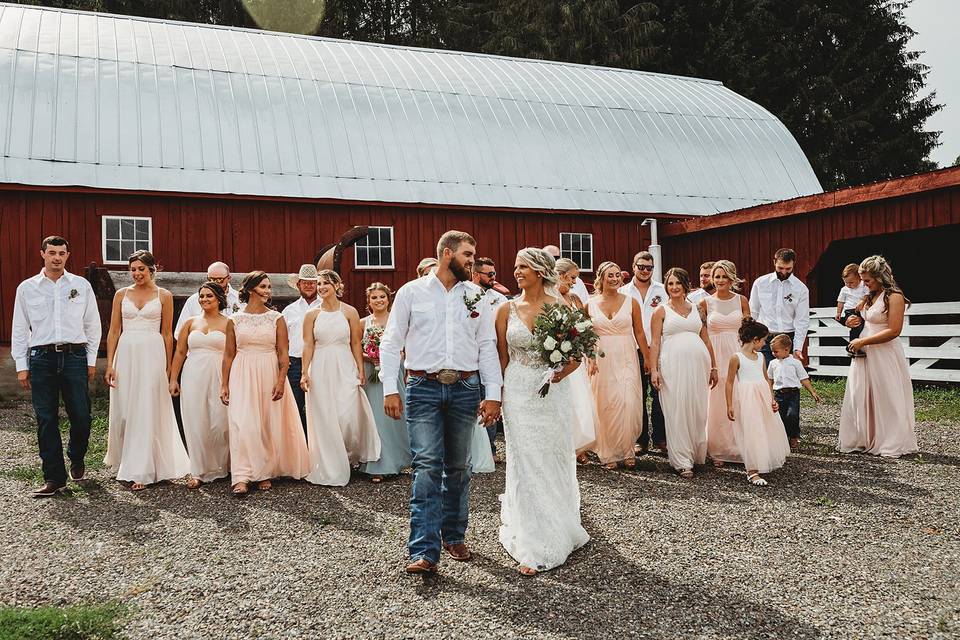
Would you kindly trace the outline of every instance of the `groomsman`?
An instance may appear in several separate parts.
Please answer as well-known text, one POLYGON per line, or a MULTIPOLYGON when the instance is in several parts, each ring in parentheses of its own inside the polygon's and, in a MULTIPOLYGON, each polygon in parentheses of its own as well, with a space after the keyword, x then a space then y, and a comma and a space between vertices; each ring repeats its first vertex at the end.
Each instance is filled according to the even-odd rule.
MULTIPOLYGON (((244 305, 239 301, 239 292, 231 287, 230 280, 231 275, 229 266, 222 262, 214 262, 207 268, 207 280, 221 285, 225 289, 227 300, 227 307, 221 312, 227 316, 241 310, 244 305)), ((203 314, 199 301, 199 292, 194 292, 185 302, 178 319, 174 333, 174 338, 178 339, 181 330, 188 319, 203 314)))
POLYGON ((44 264, 40 273, 22 282, 16 290, 11 337, 11 352, 16 364, 18 381, 25 390, 30 390, 37 423, 38 443, 45 483, 31 494, 37 498, 53 496, 66 486, 67 480, 59 423, 59 402, 62 395, 70 426, 70 438, 66 453, 71 460, 70 475, 75 481, 83 480, 85 470, 84 457, 87 451, 91 422, 91 410, 88 386, 95 376, 97 355, 102 331, 96 299, 88 280, 66 271, 65 267, 70 254, 68 241, 58 236, 49 236, 42 241, 40 255, 44 264))
MULTIPOLYGON (((494 261, 488 257, 478 257, 475 261, 473 268, 472 282, 482 288, 484 296, 480 303, 489 305, 492 311, 489 315, 489 321, 495 324, 496 310, 500 304, 507 301, 506 297, 495 289, 497 272, 494 261)), ((492 453, 496 457, 496 450, 495 441, 498 430, 502 430, 502 422, 498 419, 495 423, 486 427, 492 453)))
POLYGON ((289 275, 286 283, 300 293, 298 300, 286 306, 282 313, 287 326, 289 365, 287 375, 299 412, 305 435, 306 433, 305 394, 300 385, 302 370, 302 358, 304 345, 303 326, 304 317, 309 310, 320 305, 321 301, 318 296, 318 271, 314 264, 305 264, 300 267, 298 274, 289 275))
POLYGON ((714 293, 715 289, 712 282, 712 270, 715 263, 712 261, 704 262, 700 267, 699 276, 700 288, 692 290, 687 296, 687 299, 691 304, 696 305, 703 299, 708 297, 714 293))
POLYGON ((404 409, 397 390, 402 351, 406 356, 406 417, 413 456, 413 478, 410 505, 409 563, 406 573, 435 573, 442 547, 457 561, 468 561, 473 556, 465 543, 471 470, 467 462, 472 438, 479 419, 486 426, 500 418, 501 375, 494 323, 488 320, 493 308, 482 303, 483 291, 470 281, 477 243, 467 232, 447 231, 437 245, 438 265, 434 271, 399 288, 380 346, 385 414, 397 420, 404 409), (481 400, 481 383, 485 391, 481 400))
MULTIPOLYGON (((809 291, 805 284, 792 274, 797 256, 791 248, 781 248, 776 251, 774 258, 774 272, 763 276, 753 282, 749 299, 749 304, 752 317, 767 326, 770 331, 770 337, 782 333, 789 336, 793 344, 793 356, 802 363, 806 363, 802 352, 809 324, 809 291)), ((773 357, 768 339, 762 350, 766 364, 770 363, 773 357)))
MULTIPOLYGON (((576 280, 574 285, 571 289, 572 292, 579 297, 584 306, 588 303, 589 297, 589 293, 582 279, 578 277, 576 280)), ((560 249, 556 246, 552 245, 543 246, 543 250, 552 256, 556 260, 561 257, 560 249)))
MULTIPOLYGON (((642 251, 633 256, 633 277, 630 282, 620 288, 619 292, 637 300, 640 306, 645 336, 649 347, 651 343, 651 322, 654 311, 669 298, 663 284, 653 280, 654 258, 650 252, 642 251)), ((652 420, 652 439, 655 446, 665 453, 667 448, 665 425, 657 389, 650 383, 649 364, 644 362, 642 353, 638 348, 638 356, 640 360, 643 396, 643 422, 642 432, 638 441, 640 449, 636 452, 641 455, 647 452, 650 441, 649 424, 652 420), (652 398, 651 414, 648 420, 646 401, 648 392, 652 398)))

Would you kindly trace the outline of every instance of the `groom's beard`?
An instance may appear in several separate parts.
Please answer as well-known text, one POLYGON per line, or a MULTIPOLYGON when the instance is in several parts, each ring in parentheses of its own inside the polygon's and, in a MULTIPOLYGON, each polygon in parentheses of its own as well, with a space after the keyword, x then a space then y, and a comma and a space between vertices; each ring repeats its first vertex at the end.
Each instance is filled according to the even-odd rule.
POLYGON ((449 269, 460 282, 471 280, 470 270, 465 267, 465 265, 458 263, 455 259, 450 261, 449 269))

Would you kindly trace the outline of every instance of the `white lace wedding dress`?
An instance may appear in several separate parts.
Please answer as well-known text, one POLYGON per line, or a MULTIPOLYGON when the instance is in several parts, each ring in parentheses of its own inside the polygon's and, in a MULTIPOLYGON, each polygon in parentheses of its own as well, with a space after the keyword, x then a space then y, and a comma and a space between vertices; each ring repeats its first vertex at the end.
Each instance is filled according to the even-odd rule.
POLYGON ((506 335, 510 360, 505 372, 503 398, 503 419, 506 442, 506 487, 501 497, 501 522, 499 540, 509 554, 520 564, 541 571, 563 564, 571 552, 587 543, 590 537, 581 525, 579 490, 577 480, 569 388, 567 380, 552 385, 545 399, 538 396, 540 382, 546 370, 533 347, 533 336, 516 312, 515 305, 511 301, 506 335))

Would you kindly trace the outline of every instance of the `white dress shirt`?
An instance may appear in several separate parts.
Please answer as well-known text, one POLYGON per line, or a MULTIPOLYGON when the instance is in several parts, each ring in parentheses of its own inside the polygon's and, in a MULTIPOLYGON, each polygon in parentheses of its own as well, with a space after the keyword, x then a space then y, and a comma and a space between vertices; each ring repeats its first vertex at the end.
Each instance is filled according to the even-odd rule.
POLYGON ((302 358, 304 345, 303 328, 303 323, 305 316, 309 310, 323 304, 321 299, 318 295, 309 305, 303 297, 285 307, 282 314, 287 325, 289 346, 288 347, 288 355, 291 357, 302 358))
POLYGON ((838 295, 837 303, 843 302, 843 306, 842 311, 855 309, 868 293, 867 287, 861 283, 858 287, 852 288, 846 286, 842 287, 838 295))
MULTIPOLYGON (((178 338, 181 330, 188 319, 197 316, 202 315, 203 311, 199 301, 199 292, 196 292, 188 297, 181 310, 174 332, 174 339, 178 338)), ((239 292, 228 285, 226 293, 227 306, 221 313, 228 317, 234 313, 241 310, 246 306, 239 299, 239 292)))
POLYGON ((702 300, 712 295, 703 288, 699 288, 692 291, 687 295, 687 299, 691 304, 696 305, 702 300))
POLYGON ((11 352, 18 372, 29 369, 29 347, 51 344, 86 344, 87 366, 95 366, 102 330, 96 298, 89 282, 84 278, 65 271, 56 282, 46 277, 43 270, 37 275, 23 281, 16 289, 11 338, 11 352))
POLYGON ((401 362, 401 351, 405 351, 406 359, 404 365, 407 370, 419 370, 434 373, 442 369, 465 371, 478 370, 487 400, 500 401, 502 381, 494 323, 488 317, 496 312, 494 307, 482 298, 474 304, 479 317, 472 318, 464 298, 471 300, 483 291, 479 286, 470 282, 459 282, 448 291, 433 272, 404 285, 398 290, 380 346, 381 364, 380 378, 383 384, 384 396, 398 393, 398 380, 401 362))
POLYGON ((498 291, 497 291, 492 288, 484 290, 484 296, 482 300, 483 303, 491 307, 492 312, 490 315, 494 322, 496 317, 496 310, 502 303, 507 301, 507 297, 498 291))
POLYGON ((581 278, 578 277, 575 282, 573 286, 571 287, 571 291, 580 298, 581 302, 586 305, 588 301, 590 296, 586 286, 581 278))
POLYGON ((652 280, 645 299, 635 285, 634 278, 629 283, 620 287, 618 291, 638 301, 640 307, 645 337, 649 347, 652 342, 651 327, 652 315, 659 306, 667 302, 668 298, 665 288, 661 283, 652 280))
POLYGON ((780 281, 775 272, 758 278, 752 285, 749 302, 752 317, 769 328, 771 333, 794 333, 794 351, 802 351, 809 325, 809 294, 807 286, 792 274, 786 280, 780 281))
POLYGON ((774 390, 789 388, 795 388, 799 389, 802 386, 801 381, 809 378, 808 374, 801 363, 791 355, 783 359, 773 358, 768 366, 768 376, 773 383, 774 390))

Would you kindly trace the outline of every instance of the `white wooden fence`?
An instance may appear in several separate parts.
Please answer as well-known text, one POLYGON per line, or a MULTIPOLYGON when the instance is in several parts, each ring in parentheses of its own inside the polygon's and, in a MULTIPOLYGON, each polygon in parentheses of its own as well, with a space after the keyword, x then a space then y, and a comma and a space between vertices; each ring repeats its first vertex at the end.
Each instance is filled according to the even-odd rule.
MULTIPOLYGON (((917 381, 960 383, 960 368, 931 368, 934 364, 944 361, 960 362, 960 302, 917 303, 907 308, 900 340, 908 359, 911 379, 917 381), (911 322, 926 316, 954 316, 953 318, 941 317, 937 319, 931 318, 936 324, 911 322)), ((811 308, 808 351, 810 374, 814 376, 831 376, 846 377, 850 366, 845 347, 850 330, 835 321, 836 307, 811 308), (822 362, 821 358, 837 358, 844 360, 833 363, 822 362)))

